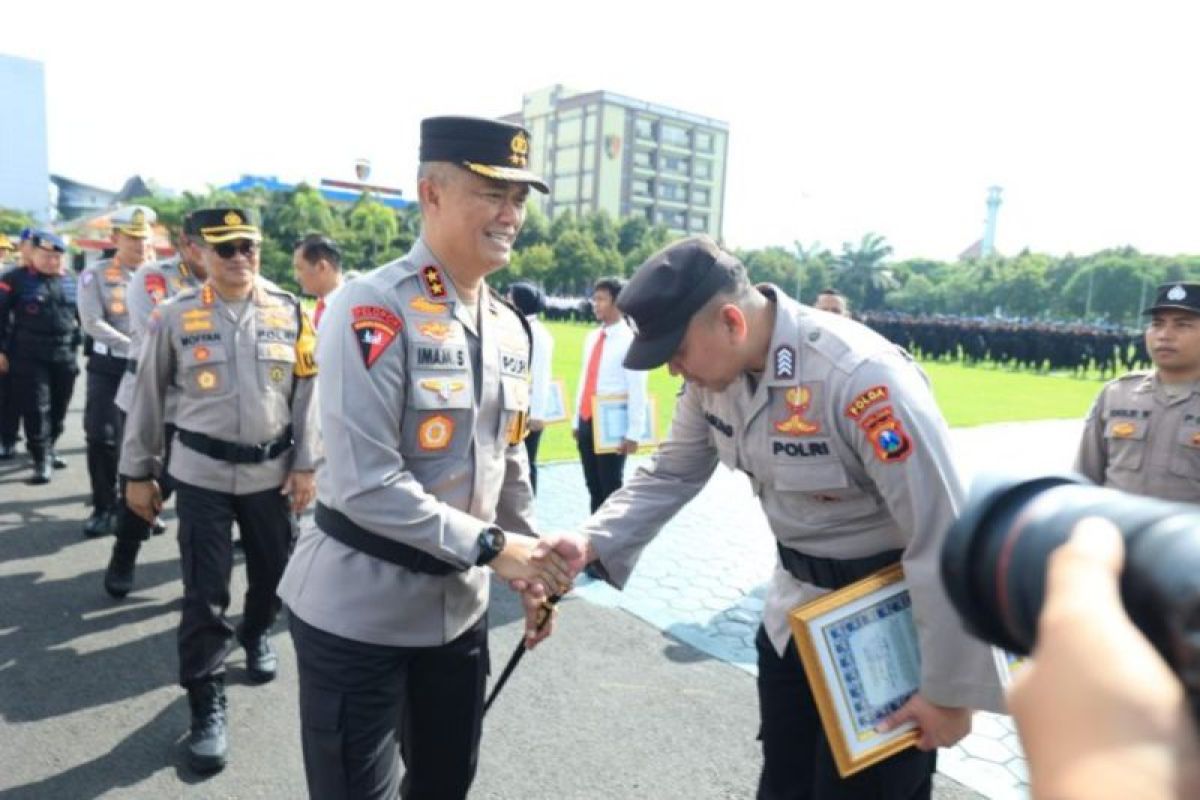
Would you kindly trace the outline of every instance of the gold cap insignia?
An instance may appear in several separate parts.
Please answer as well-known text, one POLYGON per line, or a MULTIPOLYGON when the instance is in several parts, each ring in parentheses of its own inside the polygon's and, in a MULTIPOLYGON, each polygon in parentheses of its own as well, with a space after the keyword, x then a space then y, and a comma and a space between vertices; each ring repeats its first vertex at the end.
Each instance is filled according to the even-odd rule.
POLYGON ((234 211, 229 211, 224 218, 225 225, 234 226, 242 225, 243 221, 240 215, 234 211))
POLYGON ((522 168, 526 165, 529 146, 528 139, 524 132, 518 132, 513 138, 510 144, 512 154, 509 159, 511 163, 522 168))
POLYGON ((146 223, 145 213, 140 209, 136 209, 132 215, 131 220, 131 226, 141 227, 145 225, 146 223))

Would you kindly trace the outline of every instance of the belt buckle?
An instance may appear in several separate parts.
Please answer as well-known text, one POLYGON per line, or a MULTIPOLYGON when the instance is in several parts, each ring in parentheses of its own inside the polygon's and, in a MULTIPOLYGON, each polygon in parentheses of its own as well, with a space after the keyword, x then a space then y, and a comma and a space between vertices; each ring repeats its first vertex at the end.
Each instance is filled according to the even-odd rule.
POLYGON ((253 446, 254 452, 258 462, 261 463, 268 460, 270 451, 271 443, 261 443, 253 446))

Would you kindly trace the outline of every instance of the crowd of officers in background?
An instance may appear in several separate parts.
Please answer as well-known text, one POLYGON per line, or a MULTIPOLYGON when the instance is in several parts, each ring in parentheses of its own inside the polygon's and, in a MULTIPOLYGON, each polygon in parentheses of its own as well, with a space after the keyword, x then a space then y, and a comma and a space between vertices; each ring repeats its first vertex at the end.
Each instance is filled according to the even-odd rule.
POLYGON ((1069 371, 1079 376, 1093 368, 1103 376, 1114 376, 1120 372, 1149 368, 1150 360, 1141 331, 1064 322, 1030 322, 950 316, 916 316, 895 312, 862 312, 854 315, 858 320, 925 360, 960 362, 967 365, 988 364, 1038 371, 1069 371))

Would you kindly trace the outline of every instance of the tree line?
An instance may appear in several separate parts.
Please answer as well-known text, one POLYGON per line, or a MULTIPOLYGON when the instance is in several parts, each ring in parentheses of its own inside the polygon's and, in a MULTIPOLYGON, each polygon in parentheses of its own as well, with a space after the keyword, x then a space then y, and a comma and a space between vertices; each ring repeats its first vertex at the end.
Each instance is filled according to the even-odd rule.
MULTIPOLYGON (((735 250, 755 282, 773 282, 808 303, 824 288, 834 288, 846 295, 853 309, 865 311, 893 310, 920 315, 998 316, 1034 320, 1078 320, 1117 324, 1137 324, 1139 314, 1160 282, 1200 279, 1200 255, 1146 255, 1129 246, 1085 255, 1054 256, 1026 251, 1014 255, 944 261, 925 259, 892 260, 892 249, 883 236, 869 232, 856 242, 846 242, 836 251, 818 243, 735 250)), ((262 268, 265 275, 285 287, 296 289, 291 270, 292 246, 307 233, 321 232, 339 242, 346 269, 365 270, 402 256, 419 235, 420 221, 416 204, 396 211, 365 193, 353 204, 331 204, 316 188, 302 184, 292 191, 272 193, 260 188, 236 194, 222 190, 172 196, 156 195, 135 201, 154 208, 163 224, 174 229, 188 210, 213 205, 242 205, 258 211, 264 234, 262 268)), ((518 279, 533 281, 555 295, 586 295, 595 279, 608 275, 626 276, 653 253, 678 235, 637 215, 616 220, 603 211, 577 216, 567 213, 550 220, 531 202, 510 265, 494 277, 499 287, 518 279)))

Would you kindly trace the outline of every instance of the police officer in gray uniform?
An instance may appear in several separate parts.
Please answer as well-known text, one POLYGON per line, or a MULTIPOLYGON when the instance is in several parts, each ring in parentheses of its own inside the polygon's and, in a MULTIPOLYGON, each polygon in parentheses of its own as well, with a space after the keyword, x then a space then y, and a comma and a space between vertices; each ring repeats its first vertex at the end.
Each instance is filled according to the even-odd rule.
POLYGON ((1088 416, 1076 461, 1076 470, 1100 485, 1174 501, 1200 503, 1200 283, 1170 283, 1159 286, 1154 304, 1143 312, 1152 318, 1145 332, 1146 347, 1154 366, 1153 370, 1130 373, 1105 385, 1088 416))
MULTIPOLYGON (((164 261, 143 264, 133 275, 126 290, 130 332, 130 345, 126 372, 121 381, 115 400, 122 417, 128 413, 136 382, 136 368, 150 315, 158 305, 185 290, 200 288, 207 274, 203 265, 203 241, 195 224, 194 213, 185 215, 177 242, 178 255, 164 261)), ((125 597, 132 588, 137 555, 141 545, 152 533, 164 533, 165 527, 159 519, 150 523, 130 511, 121 498, 112 553, 104 578, 105 592, 117 599, 125 597)), ((176 407, 178 402, 178 388, 169 386, 165 406, 164 456, 163 465, 159 478, 163 502, 169 499, 172 489, 169 477, 169 462, 176 407)), ((121 477, 119 498, 124 497, 126 480, 121 477)))
POLYGON ((180 682, 187 690, 192 716, 188 747, 190 764, 198 773, 219 770, 226 762, 224 662, 235 637, 245 649, 248 675, 256 683, 273 679, 278 661, 267 636, 280 607, 275 592, 286 562, 291 536, 289 511, 298 512, 310 503, 314 493, 313 471, 319 454, 313 405, 315 336, 297 298, 258 278, 260 232, 242 208, 220 208, 195 211, 195 224, 205 244, 202 257, 209 277, 201 289, 184 291, 152 312, 140 357, 121 460, 121 473, 126 479, 126 499, 131 509, 150 522, 161 509, 161 492, 156 478, 162 471, 167 396, 172 386, 177 389, 176 432, 169 469, 176 488, 184 598, 179 629, 180 682), (243 620, 236 632, 226 618, 232 560, 231 528, 235 520, 241 532, 248 580, 243 620))
POLYGON ((465 798, 476 771, 487 665, 488 565, 508 581, 536 577, 554 586, 569 579, 556 556, 540 566, 529 559, 534 546, 532 497, 523 438, 528 402, 530 340, 521 315, 490 290, 483 277, 507 264, 524 217, 529 188, 548 189, 527 167, 528 133, 516 125, 483 119, 443 117, 422 121, 419 188, 423 233, 408 255, 345 284, 322 317, 318 347, 320 423, 327 451, 318 474, 317 524, 301 533, 279 590, 287 605, 298 660, 303 748, 309 793, 320 798, 465 798), (397 741, 406 772, 400 780, 397 741))
POLYGON ((967 635, 944 594, 937 570, 942 539, 963 498, 960 480, 949 451, 949 433, 922 372, 904 351, 854 321, 798 305, 774 285, 750 286, 743 264, 703 236, 681 240, 656 254, 640 267, 617 301, 637 332, 624 363, 630 369, 650 369, 664 363, 687 380, 677 404, 669 438, 649 466, 643 468, 573 535, 566 535, 556 546, 577 568, 594 560, 612 585, 624 586, 643 549, 669 519, 702 489, 719 462, 748 474, 777 540, 779 562, 772 579, 757 640, 763 765, 758 798, 929 798, 936 748, 951 745, 969 733, 971 708, 1001 709, 1001 691, 990 648, 967 635), (788 626, 787 612, 801 604, 895 562, 903 565, 913 603, 921 657, 921 690, 887 719, 891 725, 913 720, 922 731, 919 749, 906 750, 844 780, 839 777, 788 626))
POLYGON ((91 483, 93 511, 83 528, 87 537, 107 536, 115 530, 119 514, 117 469, 122 421, 115 399, 130 356, 131 327, 127 291, 133 272, 149 259, 155 211, 142 206, 129 206, 118 210, 111 218, 116 254, 112 259, 102 260, 83 271, 80 277, 78 306, 83 329, 92 341, 87 366, 87 389, 84 416, 88 470, 91 483))

